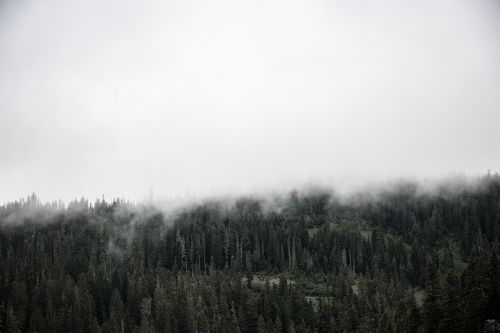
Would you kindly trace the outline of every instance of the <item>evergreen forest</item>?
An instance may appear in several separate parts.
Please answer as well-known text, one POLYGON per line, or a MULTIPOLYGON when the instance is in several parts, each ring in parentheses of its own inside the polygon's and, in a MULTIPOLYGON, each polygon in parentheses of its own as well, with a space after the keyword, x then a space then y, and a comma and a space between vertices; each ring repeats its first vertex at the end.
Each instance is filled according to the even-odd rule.
POLYGON ((462 183, 441 183, 429 189, 415 182, 398 182, 390 186, 343 195, 329 189, 311 188, 266 197, 246 196, 205 200, 168 210, 154 204, 136 204, 121 200, 76 200, 67 204, 59 202, 44 203, 35 195, 0 206, 0 332, 146 333, 223 332, 235 333, 416 332, 482 332, 487 320, 500 320, 500 175, 487 174, 462 183))

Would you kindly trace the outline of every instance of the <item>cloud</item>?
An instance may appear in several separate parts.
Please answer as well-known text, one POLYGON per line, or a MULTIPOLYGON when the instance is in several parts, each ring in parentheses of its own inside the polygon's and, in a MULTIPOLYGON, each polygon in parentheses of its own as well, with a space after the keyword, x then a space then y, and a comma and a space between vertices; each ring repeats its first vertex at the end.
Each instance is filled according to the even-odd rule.
POLYGON ((388 0, 375 5, 367 1, 266 1, 238 2, 219 0, 215 2, 191 1, 89 1, 81 2, 53 1, 46 3, 5 0, 0 6, 0 151, 0 203, 35 191, 47 199, 102 196, 140 199, 153 187, 158 195, 177 195, 187 192, 206 193, 292 186, 311 181, 324 182, 331 180, 353 183, 358 179, 382 179, 403 176, 426 177, 458 172, 474 173, 500 169, 499 135, 500 85, 499 6, 493 1, 422 1, 412 4, 388 0))

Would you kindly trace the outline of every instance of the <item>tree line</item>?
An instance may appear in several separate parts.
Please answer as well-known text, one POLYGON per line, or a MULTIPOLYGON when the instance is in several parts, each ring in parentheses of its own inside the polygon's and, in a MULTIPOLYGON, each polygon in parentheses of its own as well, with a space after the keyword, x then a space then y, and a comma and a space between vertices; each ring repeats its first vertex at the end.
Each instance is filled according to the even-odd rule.
POLYGON ((235 200, 210 200, 167 213, 154 206, 137 205, 121 200, 88 202, 85 198, 65 205, 60 202, 41 203, 36 195, 0 206, 0 332, 277 332, 481 332, 486 319, 500 319, 500 267, 498 262, 500 227, 500 176, 488 174, 475 180, 474 185, 461 187, 446 185, 424 192, 417 184, 403 183, 392 189, 343 197, 326 190, 295 191, 274 200, 243 196, 235 200))

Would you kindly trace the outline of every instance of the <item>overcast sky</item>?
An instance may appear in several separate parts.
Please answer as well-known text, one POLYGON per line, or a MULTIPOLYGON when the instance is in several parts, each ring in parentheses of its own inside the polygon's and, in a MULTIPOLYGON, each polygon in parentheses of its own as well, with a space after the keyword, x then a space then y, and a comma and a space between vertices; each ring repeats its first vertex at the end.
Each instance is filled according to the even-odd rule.
POLYGON ((0 0, 0 203, 36 192, 44 200, 107 196, 142 199, 152 188, 157 196, 228 191, 241 191, 297 185, 308 181, 323 182, 391 178, 404 176, 425 177, 461 172, 468 174, 500 170, 500 2, 493 0, 444 1, 280 0, 151 1, 105 0, 66 1, 0 0))

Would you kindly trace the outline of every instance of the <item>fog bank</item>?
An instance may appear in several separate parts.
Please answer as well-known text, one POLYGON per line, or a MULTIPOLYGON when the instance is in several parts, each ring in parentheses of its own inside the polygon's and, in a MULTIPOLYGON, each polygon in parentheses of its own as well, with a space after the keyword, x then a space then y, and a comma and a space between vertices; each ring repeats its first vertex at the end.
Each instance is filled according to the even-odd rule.
POLYGON ((374 4, 368 1, 266 1, 236 2, 220 0, 214 2, 192 1, 88 1, 76 3, 59 0, 47 2, 3 0, 0 9, 0 203, 16 199, 34 191, 46 200, 105 197, 122 197, 140 201, 152 191, 156 197, 206 195, 287 189, 309 183, 336 184, 347 188, 371 181, 381 182, 400 177, 439 177, 462 173, 469 175, 500 169, 500 42, 500 6, 497 1, 421 1, 414 3, 387 0, 374 4))

